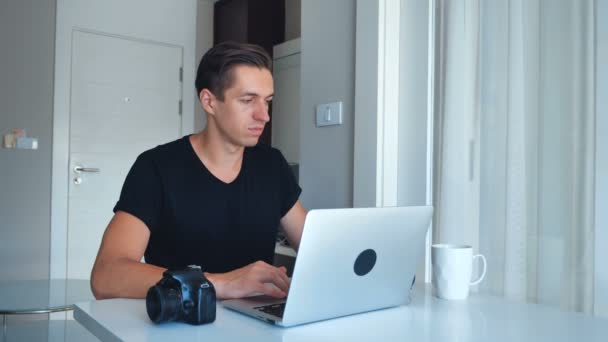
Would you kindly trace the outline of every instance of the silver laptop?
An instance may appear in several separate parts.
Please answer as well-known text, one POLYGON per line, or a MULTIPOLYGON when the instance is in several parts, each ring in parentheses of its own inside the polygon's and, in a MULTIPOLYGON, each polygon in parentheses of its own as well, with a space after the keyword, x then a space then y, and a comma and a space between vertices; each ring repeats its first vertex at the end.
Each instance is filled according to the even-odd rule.
POLYGON ((222 301, 224 306, 271 323, 286 327, 348 315, 407 304, 413 279, 424 254, 425 239, 432 215, 432 207, 416 207, 330 209, 312 210, 308 212, 287 299, 277 299, 266 296, 260 296, 222 301))

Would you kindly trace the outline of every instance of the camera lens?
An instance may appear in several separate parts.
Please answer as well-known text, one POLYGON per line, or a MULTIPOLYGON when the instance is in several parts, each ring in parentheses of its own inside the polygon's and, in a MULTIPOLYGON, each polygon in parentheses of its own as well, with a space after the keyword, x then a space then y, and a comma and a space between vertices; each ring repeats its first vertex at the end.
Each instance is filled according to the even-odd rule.
POLYGON ((153 286, 148 291, 146 298, 146 306, 148 315, 153 322, 158 323, 177 320, 180 308, 181 302, 178 291, 172 288, 168 288, 157 286, 153 286))

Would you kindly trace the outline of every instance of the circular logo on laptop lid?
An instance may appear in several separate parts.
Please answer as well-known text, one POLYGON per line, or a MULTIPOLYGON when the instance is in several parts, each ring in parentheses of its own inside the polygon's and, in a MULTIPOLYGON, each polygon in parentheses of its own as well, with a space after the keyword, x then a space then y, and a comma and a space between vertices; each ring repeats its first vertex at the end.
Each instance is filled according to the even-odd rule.
POLYGON ((360 253, 356 259, 354 265, 354 271, 357 275, 361 276, 365 275, 370 272, 373 268, 376 262, 377 257, 376 252, 372 249, 367 249, 360 253))

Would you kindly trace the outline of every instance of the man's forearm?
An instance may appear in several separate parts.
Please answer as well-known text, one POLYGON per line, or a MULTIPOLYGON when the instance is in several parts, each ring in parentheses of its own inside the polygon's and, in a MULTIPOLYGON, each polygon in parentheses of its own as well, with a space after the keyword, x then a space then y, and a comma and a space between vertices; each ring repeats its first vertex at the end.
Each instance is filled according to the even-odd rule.
POLYGON ((162 274, 165 270, 164 268, 127 259, 123 259, 104 263, 96 264, 91 277, 91 285, 94 296, 98 299, 121 298, 145 298, 149 287, 153 286, 162 278, 162 274))

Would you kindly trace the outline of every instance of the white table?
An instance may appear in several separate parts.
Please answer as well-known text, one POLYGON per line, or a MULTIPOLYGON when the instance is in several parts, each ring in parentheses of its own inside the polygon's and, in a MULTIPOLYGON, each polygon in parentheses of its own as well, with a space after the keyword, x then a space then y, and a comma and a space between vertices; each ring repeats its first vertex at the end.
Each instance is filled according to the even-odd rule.
POLYGON ((89 334, 74 321, 52 321, 45 320, 23 323, 18 323, 8 328, 6 315, 18 315, 45 314, 72 310, 75 303, 94 299, 90 289, 90 284, 89 280, 71 279, 44 279, 42 280, 32 280, 0 281, 0 315, 2 315, 2 332, 0 336, 0 341, 38 341, 43 340, 47 341, 66 340, 84 341, 89 334))
POLYGON ((431 297, 429 287, 419 287, 413 292, 413 302, 409 305, 289 328, 276 327, 218 306, 216 322, 207 325, 195 326, 179 323, 154 324, 148 319, 144 300, 118 299, 77 303, 74 314, 75 319, 91 332, 103 341, 290 341, 491 341, 608 341, 608 319, 577 313, 561 311, 557 308, 539 305, 512 302, 498 297, 483 295, 472 295, 467 301, 446 301, 431 297))

